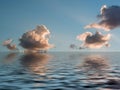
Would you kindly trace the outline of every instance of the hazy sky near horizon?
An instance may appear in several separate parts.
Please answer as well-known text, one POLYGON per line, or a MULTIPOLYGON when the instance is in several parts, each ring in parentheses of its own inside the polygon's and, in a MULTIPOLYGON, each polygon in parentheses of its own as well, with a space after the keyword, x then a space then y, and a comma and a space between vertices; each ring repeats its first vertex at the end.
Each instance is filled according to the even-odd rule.
MULTIPOLYGON (((98 20, 96 17, 100 12, 100 10, 101 6, 105 5, 110 6, 115 5, 120 6, 120 0, 0 0, 0 43, 1 43, 0 47, 0 51, 8 50, 6 48, 2 46, 2 42, 7 39, 10 38, 11 38, 15 41, 13 43, 19 44, 19 40, 18 40, 21 36, 21 35, 27 31, 34 29, 38 25, 44 24, 50 30, 51 34, 50 43, 55 45, 57 47, 53 49, 50 50, 61 51, 67 51, 71 50, 69 47, 70 44, 75 44, 80 45, 81 43, 80 41, 76 40, 76 36, 87 31, 89 31, 95 33, 96 29, 91 29, 85 30, 84 28, 85 26, 98 20)), ((112 34, 112 38, 110 41, 111 46, 109 48, 105 48, 99 49, 97 50, 120 50, 119 45, 120 47, 120 39, 119 41, 120 35, 120 27, 115 29, 110 31, 111 32, 106 32, 102 30, 98 30, 105 34, 109 34, 108 33, 112 34)), ((19 45, 18 48, 21 48, 19 45)))

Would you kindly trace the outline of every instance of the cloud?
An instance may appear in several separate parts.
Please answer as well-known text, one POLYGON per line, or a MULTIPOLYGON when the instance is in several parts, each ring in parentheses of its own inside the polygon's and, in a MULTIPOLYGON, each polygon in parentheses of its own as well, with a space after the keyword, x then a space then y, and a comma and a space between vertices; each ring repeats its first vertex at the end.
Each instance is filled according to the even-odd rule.
POLYGON ((106 31, 110 31, 110 30, 120 26, 120 6, 112 6, 108 7, 105 5, 104 4, 101 8, 100 13, 101 14, 97 16, 100 20, 100 22, 90 24, 84 27, 87 29, 90 28, 104 29, 106 31))
POLYGON ((76 49, 78 47, 74 44, 70 44, 72 45, 68 46, 72 49, 76 49))
POLYGON ((17 50, 17 48, 15 44, 12 44, 13 39, 12 41, 12 39, 7 39, 9 40, 6 40, 3 42, 3 46, 7 47, 9 50, 17 50))
POLYGON ((53 47, 54 46, 48 43, 50 35, 50 31, 47 29, 45 25, 39 25, 41 26, 37 26, 36 29, 34 29, 23 34, 21 38, 19 39, 20 43, 20 45, 24 48, 28 50, 47 50, 53 47))
POLYGON ((110 40, 111 36, 110 34, 102 35, 102 33, 98 32, 97 32, 94 34, 93 34, 90 32, 86 32, 77 36, 77 39, 82 41, 83 43, 81 46, 81 47, 86 48, 93 48, 97 49, 103 47, 104 46, 108 47, 109 45, 108 41, 110 40))

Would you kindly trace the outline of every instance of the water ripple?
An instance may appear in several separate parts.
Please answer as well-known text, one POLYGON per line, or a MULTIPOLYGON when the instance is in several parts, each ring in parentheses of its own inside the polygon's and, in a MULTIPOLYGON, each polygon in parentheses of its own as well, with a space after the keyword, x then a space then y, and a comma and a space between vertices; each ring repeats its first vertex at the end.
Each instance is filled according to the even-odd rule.
POLYGON ((43 54, 37 53, 22 54, 20 53, 2 53, 0 57, 0 90, 108 90, 106 89, 113 90, 119 90, 120 88, 120 68, 119 64, 120 64, 119 60, 120 56, 117 55, 119 54, 113 53, 85 53, 79 52, 81 53, 50 53, 46 54, 42 53, 43 54), (116 57, 119 59, 114 58, 112 57, 116 57))

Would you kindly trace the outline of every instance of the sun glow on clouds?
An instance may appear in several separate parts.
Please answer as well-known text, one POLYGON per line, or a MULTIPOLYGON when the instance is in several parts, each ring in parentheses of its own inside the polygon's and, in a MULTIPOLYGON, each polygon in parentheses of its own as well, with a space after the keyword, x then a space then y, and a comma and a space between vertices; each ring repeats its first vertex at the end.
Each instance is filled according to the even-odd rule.
POLYGON ((103 5, 100 10, 100 14, 96 16, 100 19, 100 22, 96 23, 88 24, 90 25, 85 26, 85 29, 94 28, 98 29, 102 29, 106 31, 109 31, 115 28, 120 26, 120 6, 112 6, 108 7, 105 5, 103 5))
MULTIPOLYGON (((100 14, 96 16, 98 17, 100 21, 90 24, 85 26, 85 29, 95 28, 96 29, 102 29, 106 31, 109 31, 116 28, 120 26, 120 6, 113 6, 107 7, 107 5, 103 5, 100 10, 100 14)), ((77 36, 77 39, 83 42, 81 46, 81 47, 88 48, 94 48, 92 49, 96 48, 94 49, 102 48, 104 46, 108 47, 111 45, 108 43, 111 38, 111 34, 108 34, 104 35, 100 32, 97 32, 94 34, 90 32, 86 32, 77 36)), ((114 37, 112 38, 116 40, 114 37)))
POLYGON ((21 38, 19 39, 20 43, 20 47, 21 46, 26 49, 29 50, 47 50, 53 47, 53 45, 49 44, 49 41, 48 43, 50 36, 50 32, 45 25, 39 25, 41 26, 37 26, 36 29, 34 29, 23 34, 21 38))
POLYGON ((77 36, 77 39, 82 41, 84 43, 80 46, 86 48, 94 48, 98 49, 104 46, 108 47, 109 45, 108 41, 110 40, 111 36, 110 34, 103 35, 102 33, 98 32, 97 32, 94 34, 93 34, 90 32, 86 32, 77 36))
MULTIPOLYGON (((23 34, 19 40, 20 41, 19 45, 23 47, 26 50, 33 50, 38 51, 43 50, 47 50, 54 47, 55 46, 49 43, 50 36, 50 32, 45 25, 41 25, 39 26, 38 26, 34 29, 24 33, 23 34)), ((113 6, 107 7, 107 5, 103 5, 100 10, 100 14, 96 16, 99 18, 99 21, 85 26, 85 29, 93 28, 98 29, 102 29, 106 31, 109 31, 120 26, 120 6, 113 6)), ((110 46, 109 41, 111 38, 111 34, 105 34, 107 35, 102 34, 100 31, 95 33, 87 32, 86 32, 77 36, 76 38, 81 41, 82 41, 82 46, 81 44, 80 49, 83 48, 90 48, 95 49, 93 48, 97 49, 101 48, 105 46, 108 47, 110 46)), ((10 39, 8 40, 6 40, 3 44, 3 46, 5 46, 10 50, 16 50, 16 45, 10 43, 13 41, 10 39)), ((78 45, 72 44, 70 46, 70 48, 74 49, 78 49, 80 47, 76 46, 78 45)), ((76 13, 74 14, 72 11, 73 15, 70 17, 74 16, 77 17, 77 18, 79 17, 75 16, 76 15, 76 13)), ((61 42, 65 45, 64 41, 61 42)), ((60 35, 60 38, 58 39, 62 40, 60 35)), ((66 32, 65 35, 66 39, 67 38, 66 36, 66 32)), ((85 16, 81 14, 82 16, 83 17, 85 16)), ((81 21, 83 20, 80 21, 82 22, 85 20, 81 21)), ((83 19, 84 19, 84 18, 80 18, 83 19)), ((71 41, 69 42, 71 43, 71 41)), ((63 47, 65 47, 64 45, 63 47)), ((70 12, 71 14, 71 11, 70 12)), ((63 38, 64 40, 64 37, 63 38)), ((68 42, 67 43, 68 45, 68 42)))
POLYGON ((15 44, 12 44, 13 39, 12 41, 12 39, 7 39, 9 40, 5 40, 3 43, 3 46, 7 47, 7 49, 12 50, 17 50, 17 48, 15 44))

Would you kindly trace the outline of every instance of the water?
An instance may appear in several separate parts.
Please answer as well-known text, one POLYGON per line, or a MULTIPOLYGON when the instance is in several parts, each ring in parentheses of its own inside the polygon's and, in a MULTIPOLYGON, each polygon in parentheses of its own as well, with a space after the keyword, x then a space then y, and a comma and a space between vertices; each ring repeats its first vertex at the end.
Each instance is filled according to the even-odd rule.
POLYGON ((120 52, 55 52, 43 54, 33 53, 35 54, 29 54, 17 53, 13 52, 11 53, 0 53, 0 90, 120 90, 120 52))

